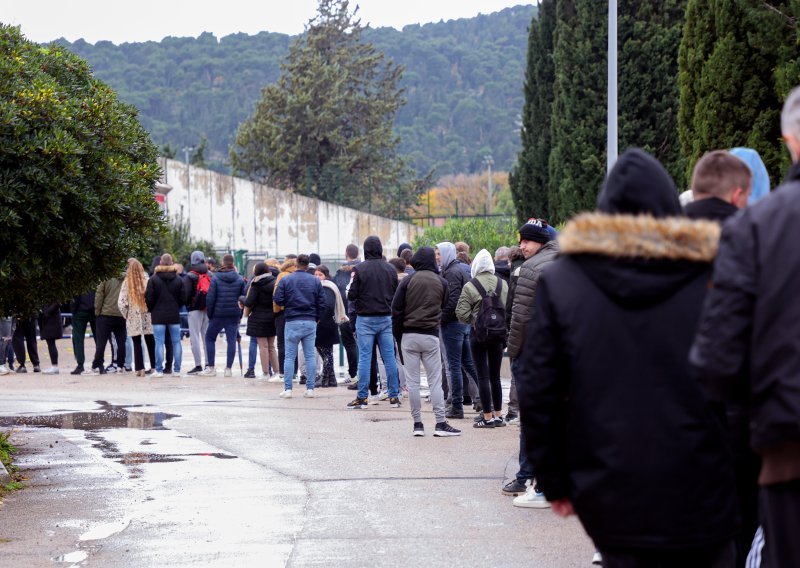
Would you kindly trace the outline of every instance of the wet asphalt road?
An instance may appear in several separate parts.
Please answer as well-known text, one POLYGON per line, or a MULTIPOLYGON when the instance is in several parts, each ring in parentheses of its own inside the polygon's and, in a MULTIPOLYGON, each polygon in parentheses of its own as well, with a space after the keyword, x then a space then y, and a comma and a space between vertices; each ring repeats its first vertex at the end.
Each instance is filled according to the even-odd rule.
POLYGON ((407 399, 399 410, 384 402, 359 412, 343 408, 353 393, 343 388, 317 390, 317 399, 278 399, 281 385, 235 378, 138 379, 129 374, 98 377, 29 375, 0 376, 0 429, 15 421, 14 441, 22 448, 17 461, 27 478, 27 489, 10 494, 0 509, 0 566, 235 566, 415 566, 554 567, 591 566, 592 545, 575 519, 561 520, 548 510, 516 509, 499 489, 516 471, 518 429, 473 430, 471 417, 452 423, 465 431, 459 438, 432 438, 434 419, 429 405, 423 406, 427 437, 413 439, 407 399))

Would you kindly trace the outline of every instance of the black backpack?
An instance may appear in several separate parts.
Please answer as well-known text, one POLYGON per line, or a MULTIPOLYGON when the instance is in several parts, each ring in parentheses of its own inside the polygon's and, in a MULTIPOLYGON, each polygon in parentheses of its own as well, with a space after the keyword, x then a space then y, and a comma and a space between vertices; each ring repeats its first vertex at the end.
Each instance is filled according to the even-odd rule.
POLYGON ((501 296, 503 280, 498 277, 494 296, 489 296, 477 278, 474 278, 470 281, 480 294, 481 298, 481 303, 475 324, 473 324, 476 341, 483 343, 488 342, 506 341, 506 322, 505 307, 501 300, 501 296))

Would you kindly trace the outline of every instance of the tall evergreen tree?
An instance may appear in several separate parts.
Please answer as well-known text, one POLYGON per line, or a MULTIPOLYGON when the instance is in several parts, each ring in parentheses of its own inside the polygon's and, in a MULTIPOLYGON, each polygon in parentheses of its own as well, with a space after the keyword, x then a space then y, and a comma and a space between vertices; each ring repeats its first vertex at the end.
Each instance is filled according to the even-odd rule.
POLYGON ((769 4, 747 0, 689 0, 679 58, 679 80, 680 98, 679 131, 683 158, 687 173, 703 153, 715 149, 746 145, 759 151, 773 180, 777 181, 782 154, 779 119, 781 105, 775 85, 775 71, 780 63, 781 46, 789 42, 790 30, 781 13, 789 2, 773 2, 769 4))
POLYGON ((548 193, 549 180, 548 166, 551 147, 550 118, 552 110, 554 74, 553 57, 553 42, 555 27, 555 0, 544 0, 539 4, 538 17, 532 19, 529 34, 526 75, 524 88, 525 102, 523 109, 521 137, 522 145, 517 164, 510 175, 509 181, 516 211, 520 223, 532 215, 547 219, 552 215, 548 193))
POLYGON ((549 158, 549 198, 552 222, 560 222, 579 211, 593 209, 604 178, 606 147, 607 69, 606 65, 607 27, 607 3, 591 0, 559 0, 556 11, 557 17, 553 55, 555 75, 551 125, 552 149, 549 158))

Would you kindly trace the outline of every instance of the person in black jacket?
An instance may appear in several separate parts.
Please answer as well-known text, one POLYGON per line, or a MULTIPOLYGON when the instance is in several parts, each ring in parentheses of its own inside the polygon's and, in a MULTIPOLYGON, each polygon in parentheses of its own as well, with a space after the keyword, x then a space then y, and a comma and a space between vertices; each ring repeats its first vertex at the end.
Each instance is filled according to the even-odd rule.
POLYGON ((430 391, 430 395, 436 422, 434 433, 436 437, 458 436, 461 432, 448 424, 446 420, 444 397, 441 384, 442 374, 442 364, 439 346, 439 329, 443 310, 449 299, 448 282, 439 275, 434 250, 430 247, 421 247, 412 257, 413 274, 405 277, 400 283, 393 298, 392 309, 393 327, 401 350, 409 393, 414 436, 425 436, 421 413, 420 382, 420 361, 424 365, 430 391))
POLYGON ((346 313, 338 291, 338 287, 332 282, 329 268, 324 265, 318 265, 315 271, 315 275, 320 281, 323 287, 323 294, 324 308, 318 324, 315 339, 315 345, 322 361, 321 379, 317 386, 325 388, 337 386, 334 366, 333 345, 339 342, 339 328, 336 316, 337 303, 342 313, 340 317, 346 313))
POLYGON ((800 257, 795 248, 800 232, 800 88, 795 88, 786 100, 782 115, 782 132, 792 160, 785 182, 765 198, 746 208, 725 224, 714 268, 713 282, 689 359, 700 380, 714 400, 728 406, 727 419, 742 415, 748 421, 730 424, 733 431, 749 427, 750 444, 761 457, 759 514, 764 534, 763 558, 766 566, 800 566, 800 546, 796 543, 800 529, 800 357, 797 339, 800 332, 800 304, 797 300, 797 276, 800 272, 800 257), (731 413, 732 408, 744 411, 731 413))
POLYGON ((96 329, 94 305, 95 303, 95 290, 75 297, 71 302, 70 306, 72 315, 71 321, 72 331, 72 344, 77 367, 69 374, 74 375, 79 375, 84 372, 85 356, 84 344, 87 325, 91 327, 92 336, 96 338, 96 329))
MULTIPOLYGON (((346 289, 350 282, 353 269, 360 261, 358 260, 359 252, 358 246, 354 244, 348 244, 345 250, 345 261, 337 271, 333 278, 333 282, 337 285, 347 314, 349 311, 349 307, 346 289)), ((344 381, 348 383, 353 381, 357 376, 358 370, 358 350, 352 322, 350 321, 339 324, 341 341, 346 353, 348 364, 348 370, 349 380, 344 381)))
POLYGON ((477 378, 477 372, 472 356, 470 345, 470 335, 471 327, 467 324, 459 322, 455 314, 455 309, 464 286, 470 279, 461 267, 461 263, 457 260, 455 246, 451 243, 446 241, 437 244, 436 250, 437 262, 441 266, 442 276, 448 283, 448 300, 442 311, 441 318, 441 335, 449 371, 451 408, 446 418, 464 419, 463 401, 464 395, 464 370, 473 377, 477 378))
POLYGON ((392 333, 391 308, 393 297, 398 285, 398 279, 395 269, 383 259, 383 246, 378 236, 369 236, 364 243, 364 261, 353 268, 354 274, 347 297, 353 304, 357 315, 356 328, 359 355, 358 374, 358 393, 356 398, 348 404, 348 408, 361 409, 367 406, 373 343, 377 342, 386 369, 390 406, 395 408, 400 406, 399 395, 399 381, 394 349, 394 339, 392 333))
POLYGON ((561 255, 540 274, 525 346, 519 357, 517 380, 521 420, 528 454, 540 489, 559 516, 576 513, 603 557, 603 566, 731 566, 735 556, 734 538, 740 528, 731 461, 721 423, 689 371, 688 356, 719 238, 719 224, 682 218, 678 195, 670 176, 654 158, 639 149, 625 151, 610 172, 595 211, 574 217, 559 236, 561 255))
POLYGON ((51 362, 51 367, 45 370, 43 374, 59 374, 58 361, 58 350, 56 344, 56 340, 63 338, 63 329, 60 303, 56 302, 47 305, 42 308, 39 318, 39 329, 41 339, 46 341, 51 362))
POLYGON ((182 352, 180 329, 180 308, 185 302, 185 295, 184 284, 178 275, 176 267, 170 254, 166 253, 161 258, 160 265, 156 267, 154 276, 149 279, 145 293, 146 304, 152 320, 155 341, 156 355, 156 370, 153 377, 164 377, 164 350, 166 329, 168 329, 172 344, 173 358, 172 376, 180 376, 182 352))
POLYGON ((246 334, 257 341, 262 369, 262 379, 269 379, 272 374, 269 369, 271 364, 273 373, 277 373, 279 368, 276 341, 275 315, 273 309, 273 296, 276 279, 265 263, 257 263, 254 268, 254 278, 250 285, 244 303, 248 316, 246 334))
POLYGON ((705 154, 694 166, 692 178, 692 191, 694 200, 683 208, 685 213, 690 219, 707 219, 722 222, 746 206, 751 193, 752 183, 752 173, 746 163, 727 151, 717 150, 705 154))

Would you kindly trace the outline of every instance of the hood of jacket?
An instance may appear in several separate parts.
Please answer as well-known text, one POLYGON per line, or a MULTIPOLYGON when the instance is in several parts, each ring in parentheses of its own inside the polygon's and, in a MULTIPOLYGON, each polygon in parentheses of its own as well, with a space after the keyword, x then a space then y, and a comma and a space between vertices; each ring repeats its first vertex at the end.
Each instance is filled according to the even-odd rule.
POLYGON ((766 196, 770 193, 770 182, 768 173, 764 163, 757 151, 750 148, 738 147, 730 150, 730 153, 737 157, 746 163, 750 169, 753 175, 752 180, 752 190, 748 200, 748 204, 752 204, 766 196))
POLYGON ((441 265, 443 269, 449 266, 456 258, 456 250, 454 245, 450 242, 445 241, 436 245, 440 252, 441 261, 441 265))
POLYGON ((493 259, 490 253, 485 249, 481 249, 473 260, 471 267, 471 275, 473 279, 479 274, 486 272, 493 274, 495 273, 495 268, 493 259))
POLYGON ((276 280, 275 276, 268 272, 255 277, 251 280, 251 285, 257 287, 263 287, 268 285, 272 282, 276 280))
POLYGON ((228 283, 232 283, 237 281, 240 277, 239 273, 235 269, 231 268, 227 269, 223 268, 216 272, 216 278, 220 279, 223 282, 228 283))
POLYGON ((177 271, 177 267, 174 265, 160 265, 155 267, 155 274, 161 278, 165 280, 169 281, 173 280, 178 277, 177 271))
POLYGON ((711 221, 697 221, 678 217, 658 219, 648 215, 610 215, 599 213, 586 213, 578 216, 568 223, 559 238, 561 254, 575 257, 580 266, 593 282, 618 304, 633 307, 651 305, 665 300, 700 273, 709 269, 717 251, 721 229, 718 223, 711 221))
POLYGON ((685 215, 692 219, 704 219, 722 222, 740 210, 734 205, 716 197, 711 197, 706 199, 696 200, 687 204, 684 208, 685 215))
POLYGON ((438 266, 436 262, 435 253, 434 249, 430 247, 421 247, 412 257, 411 264, 415 271, 420 271, 427 270, 435 273, 439 272, 438 266))
POLYGON ((208 272, 208 268, 204 261, 203 263, 196 264, 192 264, 190 268, 190 270, 199 274, 205 274, 208 272))
POLYGON ((382 259, 383 255, 383 251, 382 244, 379 237, 375 236, 369 236, 364 242, 364 256, 365 260, 372 259, 382 259))

